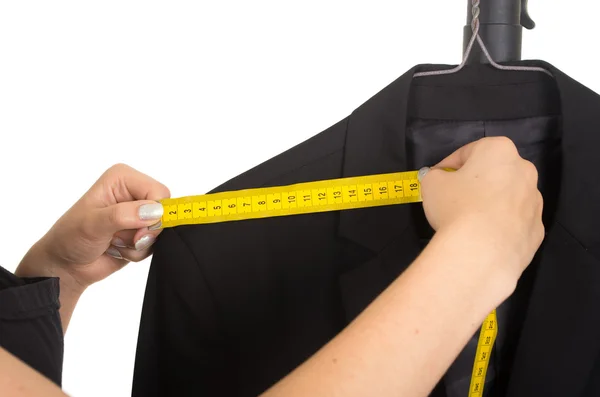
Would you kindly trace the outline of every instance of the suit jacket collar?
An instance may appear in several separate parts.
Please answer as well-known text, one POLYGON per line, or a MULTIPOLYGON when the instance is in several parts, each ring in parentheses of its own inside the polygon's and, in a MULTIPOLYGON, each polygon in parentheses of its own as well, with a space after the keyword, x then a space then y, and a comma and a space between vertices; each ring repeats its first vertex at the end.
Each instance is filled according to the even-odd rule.
MULTIPOLYGON (((600 303, 600 234, 598 230, 600 223, 600 154, 596 153, 600 145, 600 97, 546 62, 526 61, 514 64, 544 67, 554 75, 554 84, 559 93, 562 125, 562 162, 559 199, 554 224, 546 225, 547 236, 540 254, 542 258, 536 275, 525 322, 522 329, 509 385, 509 396, 546 395, 578 395, 600 351, 600 338, 595 330, 600 329, 600 318, 597 314, 600 303)), ((339 235, 379 255, 341 276, 341 293, 349 321, 369 304, 420 252, 417 238, 411 227, 411 204, 340 212, 339 235)), ((343 177, 403 171, 407 171, 406 128, 411 106, 409 100, 415 72, 451 67, 446 65, 420 65, 411 69, 352 113, 348 122, 343 169, 343 177)), ((449 76, 428 77, 446 85, 493 84, 511 84, 504 79, 503 71, 484 71, 478 67, 449 76)), ((551 78, 537 72, 518 72, 521 79, 551 78)), ((511 103, 505 106, 519 106, 511 103)))
MULTIPOLYGON (((600 224, 600 184, 593 170, 600 170, 600 154, 596 153, 600 145, 600 96, 566 75, 551 64, 541 61, 522 61, 513 64, 544 67, 552 73, 560 96, 562 120, 562 145, 563 163, 557 220, 585 247, 600 256, 600 235, 597 231, 600 224)), ((406 132, 411 87, 414 83, 413 74, 420 71, 451 68, 447 65, 419 65, 409 70, 353 112, 349 117, 342 175, 346 177, 352 176, 407 171, 406 132)), ((396 230, 403 230, 410 222, 409 211, 404 210, 409 206, 395 206, 392 212, 396 212, 399 217, 388 216, 380 219, 376 213, 385 211, 385 207, 363 210, 345 211, 340 214, 339 234, 376 252, 378 252, 392 240, 388 226, 396 230)), ((440 79, 447 85, 492 84, 512 84, 503 80, 503 74, 508 72, 495 70, 481 73, 482 67, 477 67, 469 72, 461 71, 454 75, 427 77, 423 79, 440 79), (496 80, 490 82, 490 77, 496 80)), ((524 82, 532 74, 543 75, 537 72, 511 72, 521 74, 524 82)))

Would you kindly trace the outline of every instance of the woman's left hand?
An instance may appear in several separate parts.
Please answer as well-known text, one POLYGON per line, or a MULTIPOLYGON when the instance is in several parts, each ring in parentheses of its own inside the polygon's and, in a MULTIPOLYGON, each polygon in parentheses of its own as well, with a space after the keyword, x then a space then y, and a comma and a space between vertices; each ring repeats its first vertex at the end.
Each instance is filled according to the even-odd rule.
POLYGON ((108 169, 82 197, 59 219, 42 239, 34 245, 20 266, 30 274, 36 273, 30 266, 45 266, 48 274, 71 278, 75 283, 69 286, 83 290, 90 285, 107 277, 131 261, 138 262, 148 257, 151 253, 151 247, 161 230, 149 230, 149 227, 160 221, 164 210, 158 200, 170 197, 170 192, 164 185, 126 165, 119 164, 108 169))

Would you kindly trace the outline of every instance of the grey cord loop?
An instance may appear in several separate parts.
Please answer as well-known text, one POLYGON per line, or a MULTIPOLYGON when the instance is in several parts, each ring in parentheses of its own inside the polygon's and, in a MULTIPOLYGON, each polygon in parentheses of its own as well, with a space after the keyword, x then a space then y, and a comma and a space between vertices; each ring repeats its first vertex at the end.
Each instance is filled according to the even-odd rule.
POLYGON ((479 34, 480 20, 479 22, 480 10, 480 0, 472 0, 472 14, 473 16, 471 26, 473 34, 463 56, 461 64, 454 68, 446 70, 441 70, 415 73, 413 77, 417 77, 452 74, 458 72, 465 66, 474 44, 477 41, 482 51, 492 66, 500 70, 523 71, 531 71, 542 72, 552 77, 553 77, 552 73, 545 69, 540 67, 514 66, 506 66, 496 63, 492 58, 488 50, 479 34))

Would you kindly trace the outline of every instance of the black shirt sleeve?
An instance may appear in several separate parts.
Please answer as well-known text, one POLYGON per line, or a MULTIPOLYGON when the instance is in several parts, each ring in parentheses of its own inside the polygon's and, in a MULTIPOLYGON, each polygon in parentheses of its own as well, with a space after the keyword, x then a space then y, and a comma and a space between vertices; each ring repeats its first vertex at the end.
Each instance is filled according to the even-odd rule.
POLYGON ((62 377, 62 368, 64 348, 64 339, 59 310, 59 278, 20 278, 0 266, 0 346, 14 355, 61 387, 62 377))

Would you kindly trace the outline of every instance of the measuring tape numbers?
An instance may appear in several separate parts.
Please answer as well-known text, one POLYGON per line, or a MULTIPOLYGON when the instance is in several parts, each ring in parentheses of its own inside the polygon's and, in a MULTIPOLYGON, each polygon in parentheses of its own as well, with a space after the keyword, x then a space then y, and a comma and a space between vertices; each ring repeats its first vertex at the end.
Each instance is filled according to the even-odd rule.
POLYGON ((488 366, 498 331, 498 326, 497 321, 496 310, 493 310, 486 318, 483 323, 480 332, 473 369, 468 397, 482 397, 488 366))
POLYGON ((164 210, 160 228, 166 228, 184 225, 213 223, 292 215, 332 211, 337 211, 379 206, 420 202, 421 198, 420 185, 417 178, 418 171, 405 172, 345 178, 301 183, 292 185, 242 190, 161 200, 164 210))
MULTIPOLYGON (((205 224, 284 216, 333 211, 338 211, 381 206, 422 202, 421 191, 417 175, 418 171, 403 172, 343 178, 300 183, 292 185, 249 189, 160 200, 164 209, 162 220, 155 228, 168 228, 184 225, 205 224)), ((482 324, 468 397, 483 397, 484 383, 491 354, 498 330, 495 309, 482 324)))

